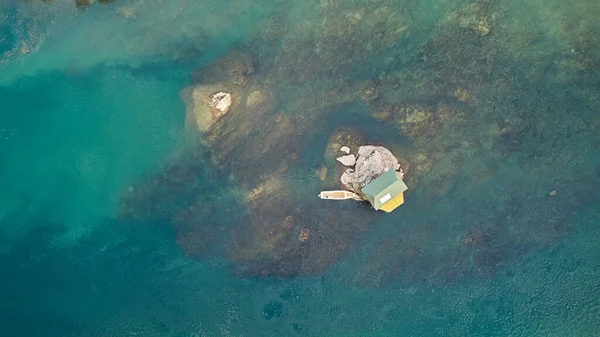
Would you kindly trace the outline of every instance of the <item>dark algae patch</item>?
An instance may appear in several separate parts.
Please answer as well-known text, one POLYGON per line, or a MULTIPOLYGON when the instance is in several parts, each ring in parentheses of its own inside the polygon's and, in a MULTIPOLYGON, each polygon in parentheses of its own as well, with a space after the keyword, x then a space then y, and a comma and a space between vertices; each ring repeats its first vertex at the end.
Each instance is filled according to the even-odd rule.
POLYGON ((263 311, 264 318, 267 320, 271 320, 275 318, 279 318, 283 313, 283 303, 277 302, 270 302, 266 304, 265 304, 262 313, 263 311))

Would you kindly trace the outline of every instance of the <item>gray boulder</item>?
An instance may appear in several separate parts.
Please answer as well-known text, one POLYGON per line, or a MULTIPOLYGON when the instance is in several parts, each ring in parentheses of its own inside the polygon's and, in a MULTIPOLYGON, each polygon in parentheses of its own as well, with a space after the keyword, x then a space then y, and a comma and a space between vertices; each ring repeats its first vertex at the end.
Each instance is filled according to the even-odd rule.
POLYGON ((353 172, 346 171, 341 177, 341 183, 346 189, 354 192, 362 196, 361 189, 389 169, 397 170, 401 168, 397 158, 387 149, 381 146, 369 146, 359 146, 355 167, 353 172))
POLYGON ((344 156, 342 156, 335 159, 341 163, 345 166, 350 167, 354 166, 356 162, 356 159, 354 155, 353 154, 349 154, 344 156))

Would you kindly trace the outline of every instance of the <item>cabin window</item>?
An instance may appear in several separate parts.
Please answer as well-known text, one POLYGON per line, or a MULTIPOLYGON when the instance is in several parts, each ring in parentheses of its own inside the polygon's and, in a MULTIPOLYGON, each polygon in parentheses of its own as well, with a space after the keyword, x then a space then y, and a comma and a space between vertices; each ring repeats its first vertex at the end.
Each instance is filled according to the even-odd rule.
POLYGON ((390 200, 391 199, 391 195, 389 193, 380 198, 380 202, 383 204, 390 200))

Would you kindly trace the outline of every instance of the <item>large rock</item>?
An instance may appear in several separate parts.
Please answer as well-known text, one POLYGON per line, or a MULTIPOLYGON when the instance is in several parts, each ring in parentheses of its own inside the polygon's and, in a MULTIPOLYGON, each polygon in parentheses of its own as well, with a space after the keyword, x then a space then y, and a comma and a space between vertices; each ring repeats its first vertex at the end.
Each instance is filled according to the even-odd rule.
POLYGON ((362 196, 361 189, 389 169, 398 170, 400 167, 398 160, 389 150, 381 146, 361 146, 358 150, 356 165, 354 171, 347 170, 341 177, 341 181, 344 187, 362 196))
POLYGON ((354 166, 356 162, 356 159, 354 155, 353 154, 350 154, 336 158, 342 165, 350 167, 354 166))

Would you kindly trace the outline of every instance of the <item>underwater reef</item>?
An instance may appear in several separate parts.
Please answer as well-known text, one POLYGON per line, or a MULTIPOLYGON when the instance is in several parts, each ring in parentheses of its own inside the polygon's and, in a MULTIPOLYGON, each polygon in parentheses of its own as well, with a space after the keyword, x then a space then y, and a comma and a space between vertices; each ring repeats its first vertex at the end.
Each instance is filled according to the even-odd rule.
POLYGON ((587 21, 573 33, 568 25, 559 25, 559 33, 533 31, 519 25, 502 4, 485 1, 464 4, 441 16, 425 33, 411 19, 419 1, 403 1, 404 6, 385 0, 370 4, 325 0, 310 8, 282 7, 227 53, 196 69, 187 88, 182 88, 188 134, 196 145, 173 157, 163 170, 142 179, 123 194, 120 217, 150 222, 159 219, 170 223, 184 252, 199 259, 215 254, 229 258, 236 274, 244 277, 320 275, 355 249, 373 225, 392 219, 396 226, 374 247, 354 281, 359 286, 378 287, 393 284, 439 286, 468 277, 490 277, 533 251, 556 244, 571 231, 570 217, 598 197, 594 184, 600 175, 600 164, 594 161, 579 169, 586 151, 574 152, 566 139, 593 147, 599 139, 600 118, 588 112, 598 107, 597 90, 600 74, 589 70, 597 66, 600 44, 587 21), (343 170, 334 158, 342 144, 354 149, 365 139, 384 145, 400 158, 408 188, 406 204, 386 217, 359 202, 323 202, 316 198, 318 191, 337 187, 343 170), (540 47, 545 39, 560 39, 565 50, 551 51, 540 47), (299 20, 309 11, 313 22, 299 20), (549 73, 556 75, 554 81, 546 81, 549 73))

